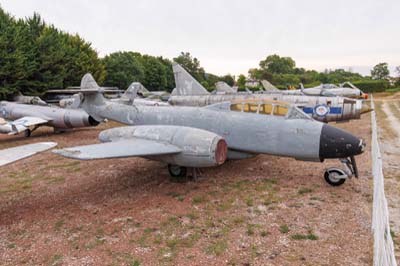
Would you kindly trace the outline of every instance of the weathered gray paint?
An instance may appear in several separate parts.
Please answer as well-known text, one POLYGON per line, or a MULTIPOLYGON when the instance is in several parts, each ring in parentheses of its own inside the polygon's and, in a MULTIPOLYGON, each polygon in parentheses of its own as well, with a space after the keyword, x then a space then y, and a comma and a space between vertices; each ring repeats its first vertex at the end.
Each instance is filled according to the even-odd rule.
MULTIPOLYGON (((190 127, 206 130, 214 133, 225 139, 228 145, 229 149, 249 153, 263 153, 309 160, 319 160, 319 139, 322 127, 322 123, 309 119, 298 119, 279 116, 260 115, 252 113, 248 113, 218 110, 212 108, 174 107, 131 106, 107 101, 99 94, 86 94, 86 99, 82 106, 87 112, 96 117, 113 120, 130 125, 170 125, 190 127)), ((303 113, 294 107, 292 107, 295 111, 303 113)))
POLYGON ((173 63, 173 67, 176 85, 176 86, 169 99, 169 103, 172 105, 183 106, 204 106, 226 101, 245 100, 274 100, 287 102, 302 108, 314 108, 318 105, 326 105, 326 106, 342 108, 342 112, 338 114, 334 113, 329 113, 328 115, 321 117, 315 114, 311 114, 312 118, 317 120, 326 122, 339 121, 346 121, 352 119, 359 119, 363 111, 368 110, 368 106, 365 106, 361 100, 350 99, 341 97, 306 96, 304 95, 294 95, 282 93, 275 93, 275 91, 271 91, 263 93, 251 94, 211 94, 203 87, 183 68, 178 63, 173 63))
POLYGON ((97 124, 84 110, 78 109, 65 109, 56 107, 46 106, 42 106, 28 105, 2 101, 0 104, 0 117, 9 120, 16 120, 25 117, 35 117, 43 119, 47 121, 46 125, 59 129, 63 129, 92 126, 97 124))
POLYGON ((40 152, 50 149, 56 146, 58 144, 54 142, 41 142, 39 143, 29 144, 0 150, 0 166, 2 166, 16 161, 33 155, 40 152))

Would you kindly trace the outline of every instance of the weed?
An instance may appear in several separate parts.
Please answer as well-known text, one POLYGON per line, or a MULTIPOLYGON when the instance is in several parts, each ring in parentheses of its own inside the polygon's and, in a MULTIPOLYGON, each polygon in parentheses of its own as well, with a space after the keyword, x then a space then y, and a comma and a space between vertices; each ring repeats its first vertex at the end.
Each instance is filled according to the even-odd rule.
POLYGON ((194 204, 199 204, 205 201, 205 200, 204 196, 196 195, 198 196, 193 197, 192 202, 194 204))
POLYGON ((288 225, 284 224, 280 226, 279 230, 280 232, 285 234, 289 232, 290 231, 288 225))
POLYGON ((221 240, 207 246, 206 251, 207 254, 211 254, 217 256, 219 256, 224 253, 227 248, 227 244, 226 240, 221 240))
POLYGON ((301 188, 298 190, 298 194, 302 195, 307 193, 311 193, 313 190, 310 188, 301 188))

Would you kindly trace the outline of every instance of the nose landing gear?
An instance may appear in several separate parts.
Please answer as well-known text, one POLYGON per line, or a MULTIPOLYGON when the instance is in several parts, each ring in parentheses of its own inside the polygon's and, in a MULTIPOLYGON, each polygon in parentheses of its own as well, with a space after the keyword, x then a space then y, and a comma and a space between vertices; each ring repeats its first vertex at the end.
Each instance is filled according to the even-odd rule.
POLYGON ((339 186, 343 184, 346 180, 346 179, 351 178, 354 176, 357 178, 359 177, 358 170, 354 156, 352 156, 348 158, 344 158, 340 159, 340 161, 345 167, 345 169, 341 169, 336 167, 332 167, 327 169, 324 174, 324 178, 327 183, 333 186, 339 186))

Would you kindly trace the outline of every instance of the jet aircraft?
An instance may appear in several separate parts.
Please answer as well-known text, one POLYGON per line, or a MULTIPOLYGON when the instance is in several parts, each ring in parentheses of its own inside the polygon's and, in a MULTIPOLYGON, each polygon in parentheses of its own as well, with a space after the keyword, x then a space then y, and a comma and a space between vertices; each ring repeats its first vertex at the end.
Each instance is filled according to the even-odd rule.
POLYGON ((85 98, 81 106, 96 120, 108 119, 132 126, 117 127, 105 130, 99 134, 99 138, 102 143, 61 149, 53 152, 66 157, 83 160, 129 157, 142 157, 167 163, 170 174, 175 177, 185 177, 188 169, 217 166, 222 164, 228 159, 241 159, 248 158, 261 154, 267 154, 290 157, 300 160, 321 162, 327 159, 339 158, 344 163, 348 169, 330 168, 324 173, 325 181, 334 186, 342 185, 347 178, 358 174, 356 165, 355 156, 362 153, 366 147, 364 141, 345 131, 317 121, 313 120, 297 107, 276 102, 225 102, 205 107, 159 107, 140 105, 130 105, 109 101, 104 98, 98 85, 90 74, 85 74, 80 85, 85 98))
POLYGON ((338 96, 343 97, 362 99, 368 99, 368 94, 364 93, 350 82, 346 82, 342 83, 339 87, 333 84, 322 84, 318 86, 309 88, 304 88, 302 82, 300 85, 301 89, 293 90, 280 90, 266 80, 262 80, 261 82, 265 90, 260 93, 277 93, 293 95, 323 96, 332 97, 338 96), (343 87, 346 85, 351 87, 343 87))
POLYGON ((74 128, 94 126, 98 125, 103 120, 97 120, 87 114, 84 110, 76 109, 67 109, 51 106, 41 106, 24 104, 12 103, 14 102, 0 101, 0 117, 12 122, 3 122, 3 126, 0 126, 0 133, 17 134, 21 132, 25 132, 25 136, 29 137, 34 130, 41 126, 49 126, 54 128, 55 132, 62 132, 74 128))
POLYGON ((273 100, 288 102, 297 106, 314 119, 325 122, 346 121, 353 119, 359 119, 362 114, 371 111, 371 108, 361 100, 338 97, 309 96, 303 95, 290 95, 279 93, 270 93, 266 94, 262 93, 252 94, 248 93, 240 94, 242 93, 218 94, 211 94, 181 66, 177 63, 173 63, 173 69, 176 87, 172 92, 168 101, 171 105, 188 106, 204 106, 226 101, 230 101, 244 99, 273 100))

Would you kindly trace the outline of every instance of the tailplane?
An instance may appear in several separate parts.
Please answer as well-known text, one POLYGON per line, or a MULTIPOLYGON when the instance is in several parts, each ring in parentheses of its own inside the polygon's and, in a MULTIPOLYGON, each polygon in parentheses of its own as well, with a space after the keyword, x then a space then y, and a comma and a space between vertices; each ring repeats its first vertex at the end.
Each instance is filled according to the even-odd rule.
POLYGON ((196 80, 181 66, 177 63, 174 62, 172 65, 173 67, 173 71, 175 80, 176 88, 172 91, 171 95, 207 95, 210 93, 196 80))

